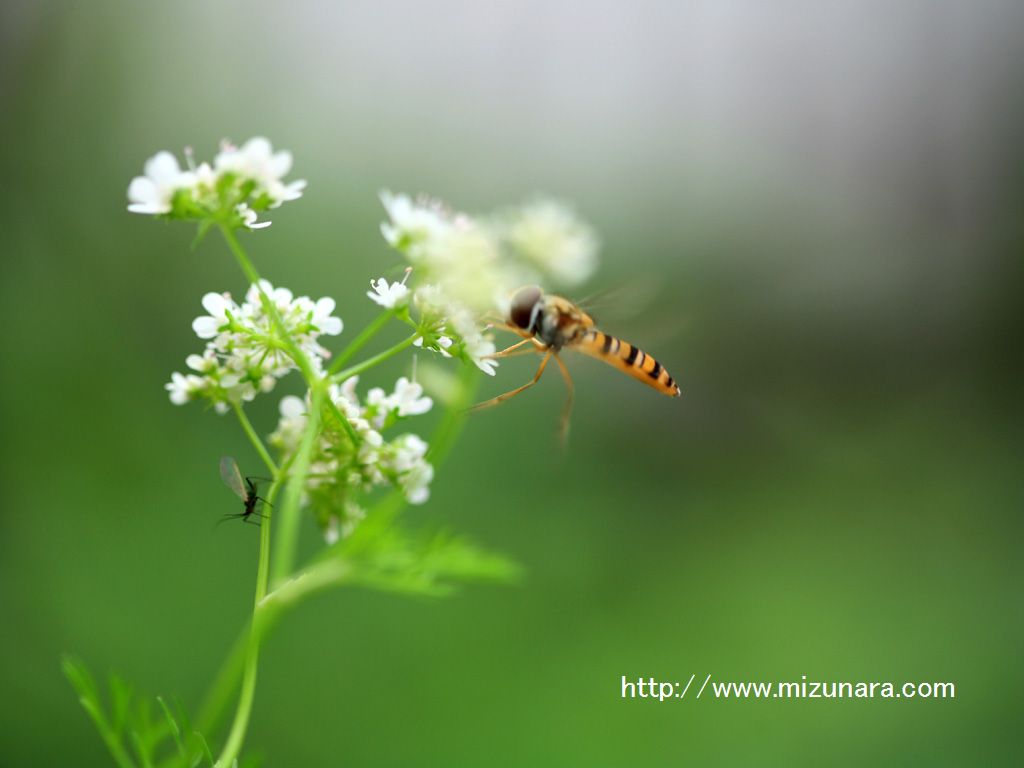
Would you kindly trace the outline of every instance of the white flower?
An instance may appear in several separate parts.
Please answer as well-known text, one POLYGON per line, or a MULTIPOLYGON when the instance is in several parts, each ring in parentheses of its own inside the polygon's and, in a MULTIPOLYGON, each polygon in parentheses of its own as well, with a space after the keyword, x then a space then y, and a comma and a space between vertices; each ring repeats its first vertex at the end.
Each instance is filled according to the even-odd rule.
MULTIPOLYGON (((312 506, 323 529, 330 534, 333 518, 338 518, 339 536, 346 536, 365 513, 356 502, 358 495, 382 487, 398 488, 412 504, 427 501, 433 469, 426 459, 428 444, 415 434, 407 433, 389 441, 380 433, 400 417, 418 415, 428 411, 432 403, 417 383, 400 377, 391 395, 379 387, 368 391, 362 406, 355 390, 355 381, 349 378, 344 385, 330 385, 329 396, 357 434, 358 440, 354 444, 347 430, 340 429, 328 418, 315 446, 305 491, 305 500, 312 506)), ((304 400, 290 395, 281 400, 279 425, 270 438, 273 445, 284 452, 295 451, 308 424, 309 395, 304 400)))
POLYGON ((490 357, 497 351, 493 342, 478 334, 464 339, 464 349, 473 362, 481 371, 490 376, 495 376, 498 361, 490 357))
POLYGON ((505 222, 499 228, 504 237, 517 253, 557 282, 566 285, 577 285, 590 277, 596 267, 597 261, 598 240, 594 232, 587 224, 576 217, 570 208, 560 203, 549 200, 539 200, 505 216, 505 222))
MULTIPOLYGON (((218 176, 209 163, 203 161, 194 170, 196 178, 196 187, 205 190, 213 190, 218 180, 218 176)), ((191 167, 192 163, 190 160, 189 164, 191 167)))
POLYGON ((405 434, 395 439, 390 445, 390 456, 384 460, 388 469, 398 474, 400 485, 408 501, 413 504, 423 504, 429 497, 429 486, 434 474, 433 468, 424 458, 428 448, 427 444, 415 434, 405 434))
POLYGON ((424 461, 419 463, 405 474, 402 480, 403 490, 409 503, 418 505, 425 503, 429 498, 429 485, 433 478, 434 472, 433 466, 424 461))
POLYGON ((128 211, 145 214, 165 214, 171 211, 175 193, 180 190, 193 188, 198 181, 195 173, 181 169, 177 160, 170 152, 162 151, 148 159, 144 168, 145 176, 137 176, 131 181, 127 193, 129 201, 128 211))
POLYGON ((409 293, 408 287, 402 282, 396 282, 389 284, 387 280, 383 277, 375 281, 371 279, 370 286, 374 290, 367 292, 367 296, 377 304, 388 309, 392 309, 405 303, 409 293))
POLYGON ((343 329, 343 323, 341 318, 331 316, 336 307, 336 302, 331 298, 327 297, 323 297, 316 302, 313 309, 312 322, 316 326, 320 333, 333 336, 341 333, 343 329))
POLYGON ((432 398, 423 396, 423 386, 404 377, 397 380, 393 394, 386 394, 382 388, 373 388, 367 394, 365 412, 374 417, 374 421, 381 427, 384 423, 387 416, 391 415, 400 418, 427 413, 433 405, 432 398))
POLYGON ((241 309, 231 300, 229 295, 210 292, 204 295, 201 301, 202 305, 210 315, 196 317, 192 324, 193 330, 200 339, 211 339, 219 335, 222 329, 230 326, 232 315, 236 317, 241 316, 241 309))
POLYGON ((405 434, 393 441, 394 454, 391 461, 392 468, 399 472, 406 472, 414 468, 425 455, 428 449, 427 443, 414 434, 405 434))
MULTIPOLYGON (((427 413, 433 405, 432 398, 424 396, 422 386, 401 376, 397 381, 393 393, 389 394, 379 387, 374 387, 367 392, 365 405, 359 415, 370 422, 376 429, 382 429, 396 419, 427 413)), ((354 392, 350 395, 355 398, 354 392)))
POLYGON ((459 311, 453 311, 450 317, 450 321, 452 326, 461 339, 463 351, 478 368, 489 376, 494 376, 499 361, 489 357, 495 353, 496 348, 491 338, 483 332, 473 314, 464 309, 459 311))
POLYGON ((255 350, 290 368, 292 364, 287 354, 275 340, 280 333, 272 317, 265 312, 260 289, 275 307, 288 334, 311 359, 311 363, 316 367, 330 354, 316 341, 321 334, 338 335, 344 329, 341 319, 331 315, 337 305, 332 298, 324 297, 315 302, 306 296, 295 297, 287 288, 276 288, 264 279, 258 285, 251 285, 241 309, 241 321, 247 328, 255 350))
POLYGON ((186 361, 188 366, 201 374, 202 388, 194 381, 171 380, 174 388, 168 387, 174 402, 200 398, 208 399, 220 408, 232 403, 252 400, 258 392, 271 392, 278 380, 296 367, 277 323, 264 306, 263 293, 276 309, 286 333, 304 352, 315 374, 322 374, 324 360, 330 353, 317 342, 321 334, 336 335, 344 328, 341 319, 332 315, 336 305, 333 299, 326 297, 315 302, 306 296, 296 298, 286 288, 277 288, 262 280, 259 286, 251 286, 242 305, 236 304, 228 294, 209 293, 203 296, 202 305, 208 314, 197 317, 191 325, 199 338, 208 341, 203 355, 190 355, 186 361))
POLYGON ((423 396, 423 387, 419 384, 404 377, 400 377, 396 383, 394 393, 392 397, 392 404, 400 417, 425 414, 431 409, 433 402, 431 398, 423 396))
POLYGON ((192 374, 184 375, 175 371, 172 375, 172 379, 164 388, 168 390, 171 402, 176 405, 181 405, 199 396, 205 385, 204 380, 200 377, 192 374))
POLYGON ((220 173, 229 172, 244 180, 250 180, 256 183, 256 194, 265 193, 269 199, 271 207, 277 207, 283 202, 298 199, 306 185, 306 181, 300 180, 285 184, 281 179, 290 172, 292 165, 292 154, 284 149, 275 153, 269 140, 262 137, 256 137, 247 141, 239 148, 226 144, 215 158, 214 167, 220 173))
POLYGON ((463 225, 454 227, 440 240, 424 262, 424 271, 428 279, 436 282, 449 302, 454 301, 479 316, 495 310, 495 298, 523 283, 523 276, 507 261, 503 260, 499 242, 491 230, 468 220, 463 225))
POLYGON ((423 197, 414 203, 409 196, 403 194, 393 195, 385 190, 380 192, 380 198, 391 221, 381 224, 381 231, 386 241, 393 247, 405 253, 411 259, 416 260, 441 237, 448 232, 452 225, 451 219, 440 202, 423 197))
POLYGON ((421 327, 432 324, 432 330, 413 342, 417 346, 438 351, 444 356, 450 356, 449 348, 459 343, 461 356, 492 377, 499 362, 489 357, 496 349, 490 336, 487 332, 488 326, 482 324, 479 314, 448 295, 440 285, 428 284, 417 288, 413 298, 421 314, 421 327))
POLYGON ((429 342, 425 341, 424 336, 420 336, 413 341, 414 346, 431 350, 438 352, 444 357, 448 358, 452 357, 451 353, 447 350, 453 345, 453 340, 447 336, 441 335, 432 335, 429 342))
POLYGON ((272 222, 268 221, 258 222, 258 214, 244 203, 241 203, 235 208, 241 217, 245 227, 251 230, 262 229, 270 226, 272 222))
POLYGON ((358 408, 359 404, 359 400, 356 388, 359 378, 358 376, 352 376, 341 384, 339 391, 340 396, 344 398, 349 404, 358 408))
POLYGON ((307 418, 306 403, 300 398, 293 395, 283 397, 279 405, 280 417, 277 428, 270 437, 271 443, 289 451, 293 450, 299 443, 306 426, 307 418))

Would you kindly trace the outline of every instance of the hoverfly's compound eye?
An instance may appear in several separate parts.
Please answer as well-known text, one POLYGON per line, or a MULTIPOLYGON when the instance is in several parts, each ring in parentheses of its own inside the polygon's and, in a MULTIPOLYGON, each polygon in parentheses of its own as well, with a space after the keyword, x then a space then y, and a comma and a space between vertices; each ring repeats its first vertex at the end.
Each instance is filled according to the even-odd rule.
POLYGON ((518 289, 512 298, 510 308, 510 318, 513 324, 522 330, 528 330, 536 314, 535 308, 543 294, 541 287, 533 285, 518 289))

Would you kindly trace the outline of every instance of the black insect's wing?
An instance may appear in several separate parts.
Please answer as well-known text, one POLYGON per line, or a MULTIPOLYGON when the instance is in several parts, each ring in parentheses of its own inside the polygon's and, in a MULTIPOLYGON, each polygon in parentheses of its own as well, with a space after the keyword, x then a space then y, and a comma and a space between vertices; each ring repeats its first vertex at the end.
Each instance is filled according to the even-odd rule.
POLYGON ((233 458, 229 457, 222 457, 220 461, 220 471, 223 482, 237 495, 244 500, 247 498, 247 491, 237 464, 233 458))

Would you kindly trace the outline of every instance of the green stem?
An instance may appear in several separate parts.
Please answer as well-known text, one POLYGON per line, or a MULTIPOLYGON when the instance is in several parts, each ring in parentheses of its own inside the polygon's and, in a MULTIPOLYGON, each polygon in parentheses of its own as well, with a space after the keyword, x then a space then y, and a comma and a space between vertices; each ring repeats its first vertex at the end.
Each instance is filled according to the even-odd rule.
POLYGON ((272 477, 276 479, 278 476, 278 468, 244 412, 240 404, 234 403, 233 407, 243 429, 270 472, 272 477))
POLYGON ((219 222, 219 227, 228 246, 246 277, 258 290, 264 309, 271 318, 286 348, 310 386, 317 378, 307 356, 291 337, 276 306, 260 284, 260 276, 241 245, 233 229, 223 222, 219 222))
MULTIPOLYGON (((202 732, 210 732, 215 728, 242 671, 247 641, 251 633, 262 639, 270 631, 287 608, 293 606, 298 600, 271 599, 290 584, 297 583, 294 579, 282 584, 280 589, 270 594, 254 613, 252 629, 246 628, 232 647, 200 709, 196 727, 202 732)), ((447 409, 429 441, 431 448, 428 455, 436 470, 447 458, 465 423, 465 410, 473 401, 481 377, 474 367, 465 365, 460 376, 461 388, 457 397, 447 409)), ((405 504, 404 495, 394 492, 377 504, 368 516, 366 523, 389 520, 401 511, 405 504)), ((333 547, 325 549, 308 570, 326 568, 339 562, 336 551, 333 547)), ((323 578, 317 578, 304 583, 308 586, 322 584, 323 578)), ((356 528, 356 536, 364 526, 356 528)))
POLYGON ((465 364, 460 377, 460 387, 458 395, 448 408, 430 440, 430 446, 427 456, 436 471, 442 462, 446 459, 463 428, 465 423, 467 410, 474 401, 481 375, 473 365, 465 364))
POLYGON ((329 410, 334 418, 340 423, 353 445, 357 447, 362 444, 363 438, 357 433, 348 420, 333 401, 328 396, 325 401, 329 410))
POLYGON ((238 679, 244 667, 247 649, 252 630, 251 620, 239 635, 221 666, 200 707, 195 722, 196 730, 204 734, 210 734, 219 726, 226 707, 237 685, 238 679))
POLYGON ((325 383, 321 381, 312 385, 310 392, 310 407, 305 429, 290 470, 280 516, 280 526, 275 544, 271 582, 275 587, 286 579, 293 569, 297 545, 300 519, 299 510, 317 436, 319 432, 321 407, 325 396, 325 383))
POLYGON ((328 370, 328 374, 334 374, 358 351, 379 332, 394 315, 394 310, 390 310, 379 315, 368 325, 360 333, 332 362, 328 370))
POLYGON ((259 643, 265 640, 286 610, 294 606, 303 598, 319 590, 343 583, 350 570, 348 565, 335 559, 309 567, 304 573, 282 583, 280 588, 268 593, 255 609, 250 623, 236 641, 231 650, 201 708, 196 721, 197 730, 205 734, 217 727, 222 712, 245 666, 245 657, 250 638, 255 637, 259 643))
POLYGON ((257 622, 263 632, 286 608, 294 606, 302 599, 320 590, 338 585, 344 582, 351 573, 351 565, 337 559, 314 565, 285 582, 267 595, 258 607, 257 622))
MULTIPOLYGON (((249 632, 242 684, 235 716, 225 745, 217 761, 216 768, 231 768, 239 752, 246 733, 254 698, 260 641, 258 633, 253 629, 249 632)), ((256 586, 253 612, 255 616, 268 591, 269 575, 272 509, 272 503, 280 486, 280 482, 274 482, 268 494, 265 515, 262 521, 256 586)))
MULTIPOLYGON (((319 380, 305 354, 292 339, 276 307, 259 283, 260 278, 258 273, 239 242, 233 229, 221 222, 220 229, 229 247, 247 278, 258 288, 265 311, 270 315, 290 354, 295 361, 307 382, 307 386, 312 390, 319 380)), ((345 416, 328 400, 330 409, 355 445, 359 445, 361 440, 345 416)), ((380 328, 371 333, 362 332, 342 354, 342 358, 357 350, 380 328)), ((378 323, 382 325, 395 312, 389 312, 380 316, 370 327, 378 323)))
POLYGON ((352 377, 360 374, 397 354, 412 345, 413 343, 421 334, 415 333, 386 350, 370 358, 335 375, 337 381, 342 382, 352 377))

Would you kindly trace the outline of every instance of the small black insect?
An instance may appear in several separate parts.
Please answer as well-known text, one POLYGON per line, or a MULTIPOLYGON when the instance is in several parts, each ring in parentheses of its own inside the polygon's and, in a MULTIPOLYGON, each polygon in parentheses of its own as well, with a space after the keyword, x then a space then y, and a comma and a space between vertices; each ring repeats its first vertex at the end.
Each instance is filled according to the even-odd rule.
POLYGON ((250 522, 251 517, 263 517, 256 509, 257 502, 270 503, 258 495, 258 489, 255 481, 260 478, 248 477, 243 477, 235 460, 230 457, 222 457, 220 461, 220 471, 223 482, 238 496, 243 500, 244 508, 242 512, 225 515, 221 522, 227 519, 243 518, 243 522, 250 522))

